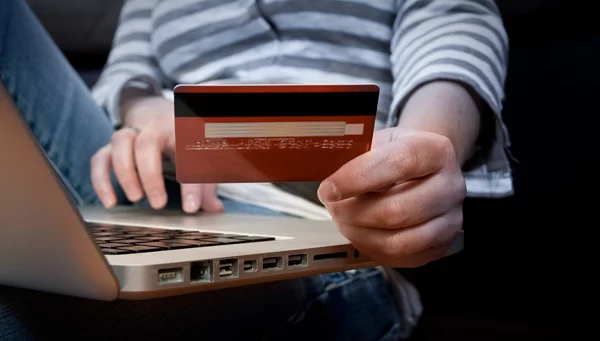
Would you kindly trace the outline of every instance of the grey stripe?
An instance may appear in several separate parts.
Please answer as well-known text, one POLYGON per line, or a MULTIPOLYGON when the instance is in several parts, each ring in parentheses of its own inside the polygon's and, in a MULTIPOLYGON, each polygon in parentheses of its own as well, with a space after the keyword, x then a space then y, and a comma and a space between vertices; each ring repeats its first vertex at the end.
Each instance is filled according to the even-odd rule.
POLYGON ((417 11, 426 7, 430 6, 434 1, 435 0, 414 0, 408 7, 404 8, 404 6, 401 6, 400 10, 404 15, 408 15, 412 12, 417 11))
POLYGON ((121 20, 122 22, 134 19, 149 19, 151 16, 153 10, 151 9, 135 9, 130 12, 124 14, 121 20))
MULTIPOLYGON (((246 22, 252 21, 258 17, 258 13, 254 10, 251 16, 241 16, 228 20, 208 25, 199 26, 194 28, 191 30, 176 36, 160 43, 156 51, 158 58, 162 58, 173 50, 191 43, 199 39, 208 37, 217 33, 228 30, 232 32, 231 35, 240 34, 238 28, 246 22)), ((268 38, 273 39, 273 35, 271 31, 268 38)), ((235 53, 226 53, 230 55, 235 53)))
POLYGON ((131 33, 119 38, 115 41, 115 46, 135 41, 148 42, 150 41, 150 34, 147 32, 133 32, 135 33, 131 33))
POLYGON ((479 59, 480 59, 491 67, 493 75, 498 81, 500 83, 502 83, 503 75, 503 71, 499 69, 499 65, 496 63, 487 55, 478 50, 472 48, 472 47, 461 45, 448 44, 433 49, 428 52, 431 53, 444 50, 454 50, 463 52, 474 56, 479 59))
MULTIPOLYGON (((487 88, 493 93, 497 94, 500 89, 498 89, 492 84, 490 80, 480 69, 473 65, 463 60, 458 59, 454 58, 439 58, 428 63, 416 71, 413 76, 402 82, 405 84, 411 84, 423 69, 433 65, 444 64, 448 64, 458 66, 463 69, 471 72, 479 77, 484 83, 487 88)), ((498 103, 500 99, 495 99, 494 102, 498 103)), ((468 84, 475 83, 475 82, 472 81, 468 84)), ((498 83, 502 83, 500 79, 498 83)))
MULTIPOLYGON (((448 44, 443 44, 428 51, 428 55, 438 51, 449 50, 455 50, 467 53, 472 55, 480 59, 486 63, 491 66, 494 76, 499 80, 502 80, 504 71, 498 68, 501 66, 496 63, 487 55, 469 46, 462 45, 448 44)), ((397 72, 396 76, 404 74, 407 70, 414 66, 414 64, 419 62, 419 59, 417 58, 410 64, 404 64, 401 69, 397 72)), ((421 47, 426 47, 427 43, 424 42, 421 47)), ((498 56, 500 64, 503 60, 498 56)))
POLYGON ((350 76, 358 78, 369 79, 376 81, 388 83, 392 82, 392 76, 389 70, 365 66, 366 65, 348 63, 335 60, 317 59, 312 59, 300 57, 286 56, 281 57, 278 64, 285 66, 304 68, 314 69, 316 70, 350 76))
POLYGON ((111 61, 110 64, 112 66, 121 63, 134 63, 146 65, 149 65, 153 67, 157 67, 158 65, 154 59, 146 56, 142 56, 140 55, 134 54, 134 51, 130 51, 131 53, 130 55, 126 55, 119 58, 111 61))
MULTIPOLYGON (((496 45, 485 37, 473 32, 469 32, 469 36, 477 39, 477 36, 480 36, 479 40, 483 42, 493 49, 495 54, 496 53, 501 56, 500 60, 506 60, 508 53, 508 49, 507 42, 498 31, 498 30, 490 25, 485 21, 479 18, 471 18, 467 19, 463 19, 445 23, 431 28, 431 29, 422 32, 411 40, 403 44, 405 48, 417 42, 421 45, 424 45, 419 39, 431 32, 448 26, 461 23, 468 24, 472 24, 488 28, 498 39, 502 46, 502 51, 498 51, 496 45)), ((414 27, 420 25, 422 22, 418 22, 403 30, 403 32, 407 33, 412 31, 414 27)), ((401 40, 404 35, 401 33, 393 39, 397 42, 401 40)), ((449 34, 444 31, 440 30, 441 35, 449 34)))
POLYGON ((259 45, 263 44, 266 42, 272 41, 272 37, 270 32, 266 32, 258 35, 252 36, 247 39, 242 40, 230 45, 226 45, 222 47, 203 54, 192 60, 177 66, 173 66, 173 72, 180 74, 184 74, 192 70, 195 70, 204 65, 212 61, 217 61, 228 56, 232 56, 245 51, 255 48, 259 45))
MULTIPOLYGON (((224 5, 238 1, 236 0, 205 0, 195 2, 185 7, 174 10, 159 16, 154 20, 155 29, 160 27, 165 24, 175 20, 179 19, 184 16, 203 11, 211 9, 224 5)), ((200 25, 202 23, 197 23, 200 25)))
POLYGON ((404 13, 408 13, 420 10, 426 7, 434 7, 430 10, 440 11, 444 11, 444 13, 464 13, 483 14, 487 14, 494 11, 494 10, 488 1, 482 1, 486 3, 484 3, 475 0, 471 0, 471 5, 467 3, 462 3, 457 5, 447 4, 442 1, 424 0, 416 0, 413 4, 408 6, 407 8, 403 10, 404 13), (482 10, 480 6, 473 5, 472 3, 475 3, 485 7, 486 10, 482 10))
POLYGON ((265 6, 265 11, 267 15, 272 16, 278 14, 304 12, 317 12, 327 14, 345 15, 378 23, 379 24, 390 26, 393 22, 395 17, 395 13, 390 12, 379 9, 363 4, 351 2, 314 0, 294 0, 292 1, 281 1, 272 3, 265 6))
MULTIPOLYGON (((491 49, 496 57, 501 63, 505 61, 505 57, 504 52, 497 49, 496 45, 484 36, 470 31, 459 30, 455 30, 457 31, 443 32, 438 35, 430 37, 430 39, 420 42, 420 45, 423 47, 438 39, 443 36, 450 35, 462 35, 467 36, 471 38, 480 42, 491 49)), ((479 50, 478 53, 482 53, 479 50)))
POLYGON ((282 40, 298 40, 312 42, 318 42, 347 47, 357 47, 372 50, 383 53, 389 54, 390 50, 389 41, 384 41, 372 38, 369 38, 352 34, 340 32, 335 32, 313 29, 291 29, 289 30, 282 30, 280 33, 282 40))

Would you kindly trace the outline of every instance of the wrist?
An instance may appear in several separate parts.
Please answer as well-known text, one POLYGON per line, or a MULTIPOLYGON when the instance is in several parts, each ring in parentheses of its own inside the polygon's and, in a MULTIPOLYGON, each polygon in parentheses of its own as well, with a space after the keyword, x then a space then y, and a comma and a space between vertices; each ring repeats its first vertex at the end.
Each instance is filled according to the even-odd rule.
POLYGON ((126 125, 139 127, 155 116, 162 114, 173 112, 173 104, 162 96, 152 95, 141 95, 139 96, 132 96, 123 101, 122 100, 121 109, 122 122, 126 125))
POLYGON ((451 142, 454 147, 457 159, 462 165, 474 154, 477 139, 480 131, 481 121, 478 98, 472 95, 467 88, 457 83, 448 81, 434 81, 423 85, 415 90, 406 102, 401 112, 398 127, 409 130, 430 132, 446 136, 451 142))

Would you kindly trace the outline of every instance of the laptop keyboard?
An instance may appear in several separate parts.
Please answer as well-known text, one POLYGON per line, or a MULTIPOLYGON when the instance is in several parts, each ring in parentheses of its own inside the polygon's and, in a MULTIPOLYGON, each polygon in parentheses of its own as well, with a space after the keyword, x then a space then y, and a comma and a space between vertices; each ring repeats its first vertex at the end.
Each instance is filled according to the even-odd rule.
POLYGON ((105 255, 120 255, 136 253, 153 252, 183 249, 213 246, 247 243, 270 241, 276 240, 274 237, 257 236, 238 234, 227 234, 197 231, 181 230, 171 230, 152 228, 147 228, 101 224, 90 224, 90 229, 96 241, 105 255))

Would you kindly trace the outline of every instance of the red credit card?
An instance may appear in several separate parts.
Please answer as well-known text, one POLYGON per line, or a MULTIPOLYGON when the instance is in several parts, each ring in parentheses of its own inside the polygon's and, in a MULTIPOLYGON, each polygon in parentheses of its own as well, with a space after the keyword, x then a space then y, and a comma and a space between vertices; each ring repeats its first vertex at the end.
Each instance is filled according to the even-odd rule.
POLYGON ((179 183, 238 183, 261 182, 321 182, 350 160, 370 150, 372 141, 379 94, 379 86, 368 84, 358 85, 179 85, 175 87, 176 176, 179 183))

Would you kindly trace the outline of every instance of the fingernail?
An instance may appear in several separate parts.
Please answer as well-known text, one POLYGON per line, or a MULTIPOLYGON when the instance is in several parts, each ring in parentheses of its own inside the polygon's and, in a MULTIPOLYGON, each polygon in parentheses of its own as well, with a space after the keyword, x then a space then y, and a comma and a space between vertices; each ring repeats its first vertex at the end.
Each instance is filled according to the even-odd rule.
POLYGON ((198 210, 199 208, 199 203, 198 199, 195 195, 191 194, 189 194, 185 196, 184 205, 184 210, 188 212, 194 212, 198 210))
POLYGON ((340 195, 338 190, 334 183, 330 181, 325 181, 323 182, 322 182, 318 190, 318 196, 321 201, 321 202, 326 201, 334 201, 339 200, 340 195))

